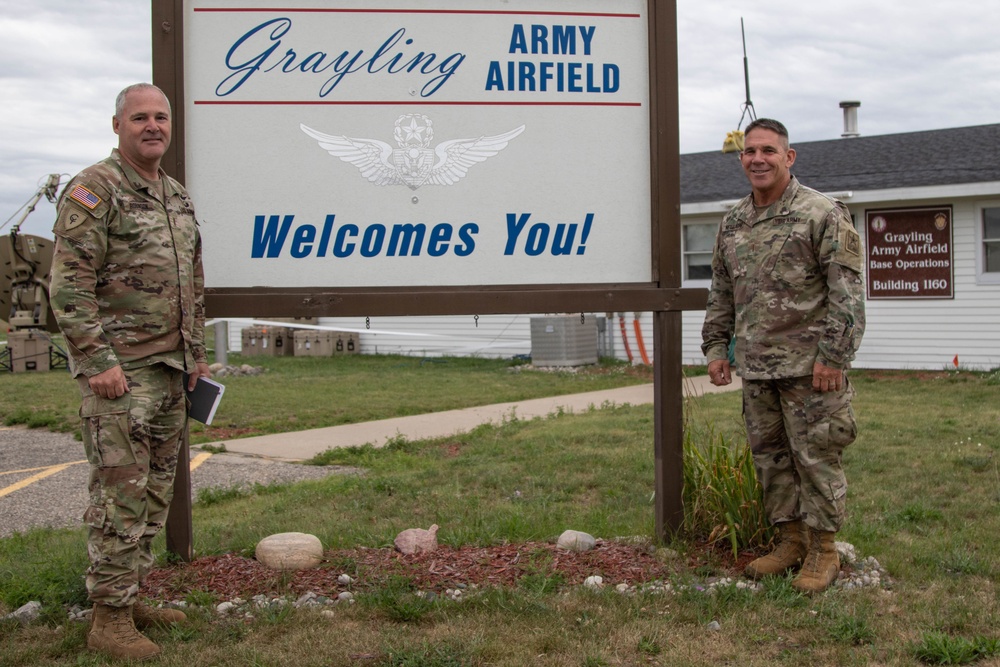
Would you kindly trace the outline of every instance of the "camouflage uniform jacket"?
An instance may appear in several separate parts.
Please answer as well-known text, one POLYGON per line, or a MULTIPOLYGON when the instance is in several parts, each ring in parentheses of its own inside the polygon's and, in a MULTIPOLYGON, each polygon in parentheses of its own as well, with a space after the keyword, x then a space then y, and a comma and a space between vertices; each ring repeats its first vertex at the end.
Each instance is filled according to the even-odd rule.
POLYGON ((182 370, 191 370, 196 362, 208 362, 204 342, 204 306, 200 235, 191 199, 181 184, 160 171, 164 199, 114 150, 110 157, 82 171, 66 187, 60 199, 54 233, 56 238, 50 285, 50 303, 68 347, 73 376, 92 376, 120 364, 125 369, 161 362, 182 370))
POLYGON ((735 361, 742 377, 753 380, 811 376, 815 361, 833 368, 847 368, 861 341, 865 324, 861 242, 845 205, 801 184, 793 177, 780 199, 758 216, 751 194, 734 207, 723 220, 718 233, 712 261, 713 277, 703 329, 703 350, 709 362, 726 358, 730 338, 736 336, 735 361))

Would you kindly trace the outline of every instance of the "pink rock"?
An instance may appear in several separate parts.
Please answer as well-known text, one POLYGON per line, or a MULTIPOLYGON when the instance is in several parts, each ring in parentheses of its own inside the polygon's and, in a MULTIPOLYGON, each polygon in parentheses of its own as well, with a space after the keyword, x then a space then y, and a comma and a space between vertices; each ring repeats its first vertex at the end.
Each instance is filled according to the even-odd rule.
POLYGON ((417 528, 404 530, 397 535, 394 541, 395 548, 402 553, 407 555, 422 552, 427 552, 434 551, 437 547, 437 540, 436 535, 439 528, 435 523, 427 530, 417 528))

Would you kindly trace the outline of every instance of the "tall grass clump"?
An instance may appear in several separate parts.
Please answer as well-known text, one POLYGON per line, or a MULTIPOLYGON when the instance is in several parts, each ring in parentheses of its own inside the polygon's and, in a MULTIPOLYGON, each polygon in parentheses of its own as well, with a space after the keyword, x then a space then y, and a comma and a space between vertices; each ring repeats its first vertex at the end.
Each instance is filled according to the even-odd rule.
POLYGON ((745 438, 731 437, 719 432, 710 424, 696 430, 689 424, 685 431, 684 454, 684 529, 689 536, 707 539, 711 542, 728 541, 735 558, 741 550, 765 544, 770 540, 772 531, 764 511, 762 491, 757 481, 752 454, 745 438))

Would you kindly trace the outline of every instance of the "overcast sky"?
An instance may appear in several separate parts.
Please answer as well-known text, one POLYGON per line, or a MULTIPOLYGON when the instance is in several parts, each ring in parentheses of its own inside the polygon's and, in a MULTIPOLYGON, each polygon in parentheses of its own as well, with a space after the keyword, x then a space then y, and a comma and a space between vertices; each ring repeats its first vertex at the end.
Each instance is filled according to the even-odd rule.
MULTIPOLYGON (((745 23, 752 99, 757 116, 780 118, 789 127, 793 142, 838 138, 844 129, 840 100, 860 100, 859 127, 862 136, 1000 123, 1000 43, 995 34, 1000 21, 1000 2, 979 0, 843 0, 835 4, 782 0, 754 3, 732 0, 678 0, 680 140, 683 153, 720 150, 727 131, 736 129, 745 97, 740 17, 745 23)), ((33 194, 48 173, 65 173, 63 180, 106 155, 118 141, 111 129, 114 96, 127 84, 151 80, 150 3, 145 0, 0 0, 0 225, 4 225, 33 194)), ((55 207, 43 199, 21 228, 22 232, 50 237, 55 207)), ((0 233, 8 234, 12 223, 0 228, 0 233)))

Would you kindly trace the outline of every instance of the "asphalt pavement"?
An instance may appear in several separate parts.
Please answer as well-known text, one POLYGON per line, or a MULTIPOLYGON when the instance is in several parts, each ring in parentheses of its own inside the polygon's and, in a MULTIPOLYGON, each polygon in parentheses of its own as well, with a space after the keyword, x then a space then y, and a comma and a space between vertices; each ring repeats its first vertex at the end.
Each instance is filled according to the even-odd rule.
MULTIPOLYGON (((356 471, 332 466, 321 467, 298 464, 330 448, 365 445, 382 446, 397 436, 412 440, 453 435, 468 431, 484 423, 500 423, 509 418, 530 419, 560 413, 573 413, 609 405, 639 405, 653 403, 653 384, 647 384, 617 389, 492 405, 379 421, 216 442, 216 447, 196 446, 191 448, 192 492, 196 498, 200 488, 228 488, 300 481, 356 471), (214 453, 224 445, 226 452, 214 453)), ((33 429, 0 427, 0 538, 38 527, 78 527, 87 502, 88 468, 82 444, 69 434, 33 429)), ((685 379, 684 392, 688 397, 741 388, 739 378, 725 388, 712 387, 704 376, 685 379)))
MULTIPOLYGON (((0 537, 5 537, 37 527, 80 527, 83 513, 88 503, 88 467, 82 443, 69 434, 22 428, 0 428, 0 537)), ((266 485, 327 477, 332 474, 342 474, 349 469, 335 466, 325 467, 310 466, 236 454, 211 454, 192 447, 191 460, 193 469, 191 474, 192 492, 195 498, 201 488, 225 489, 251 486, 255 483, 266 485)))

